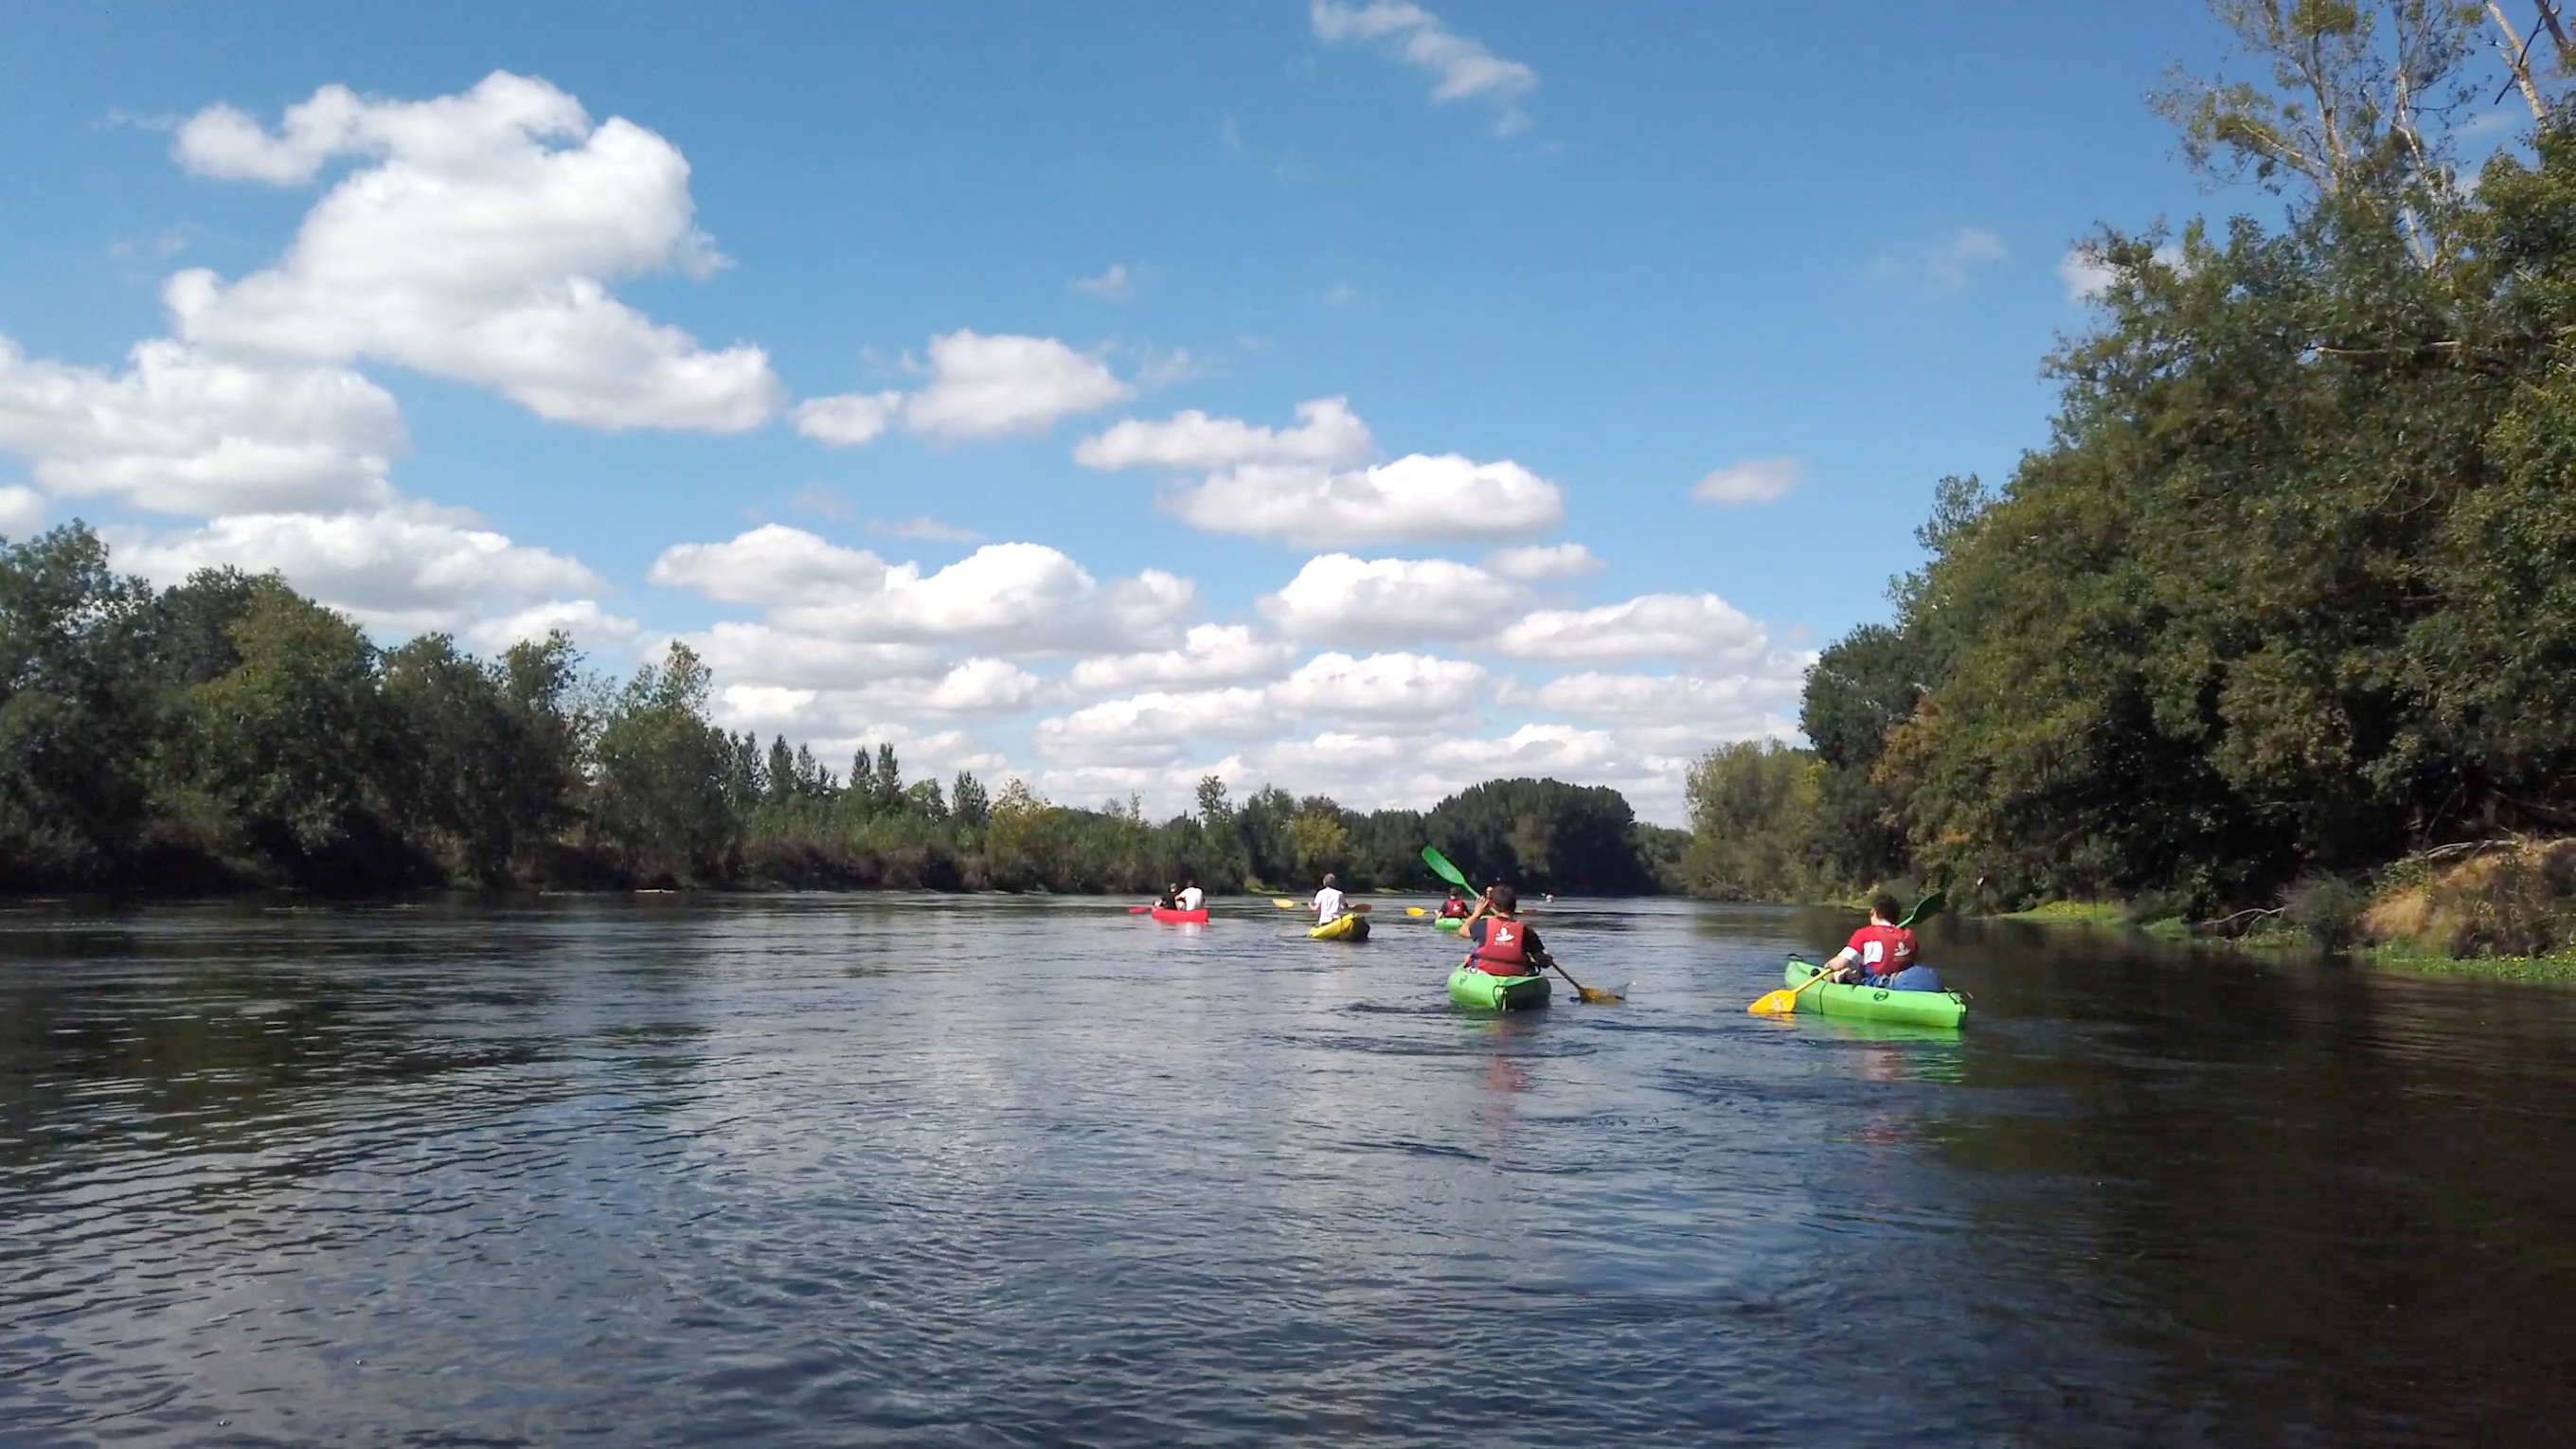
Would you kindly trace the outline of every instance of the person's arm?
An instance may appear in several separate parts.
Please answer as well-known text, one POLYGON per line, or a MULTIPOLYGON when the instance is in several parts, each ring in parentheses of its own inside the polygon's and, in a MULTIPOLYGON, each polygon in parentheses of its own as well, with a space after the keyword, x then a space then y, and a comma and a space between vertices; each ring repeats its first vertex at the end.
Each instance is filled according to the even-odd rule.
POLYGON ((1457 934, 1462 937, 1468 937, 1475 923, 1488 913, 1491 903, 1489 897, 1480 894, 1468 916, 1460 922, 1457 934))

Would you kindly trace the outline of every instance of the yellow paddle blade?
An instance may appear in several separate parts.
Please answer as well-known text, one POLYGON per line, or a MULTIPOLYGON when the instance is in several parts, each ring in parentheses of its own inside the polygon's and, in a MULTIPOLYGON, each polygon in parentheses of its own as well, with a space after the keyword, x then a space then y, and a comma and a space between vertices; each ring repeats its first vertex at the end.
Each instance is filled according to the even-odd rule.
POLYGON ((1624 999, 1619 993, 1607 989, 1584 986, 1578 986, 1578 996, 1584 1002, 1592 1004, 1618 1004, 1624 999))
POLYGON ((1280 909, 1298 909, 1302 907, 1302 903, 1292 900, 1280 898, 1272 898, 1271 904, 1280 909))
POLYGON ((1797 993, 1794 989, 1784 988, 1770 992, 1753 1002, 1748 1008, 1749 1012, 1757 1014, 1793 1013, 1795 1009, 1797 993))
POLYGON ((1419 917, 1431 914, 1427 909, 1416 907, 1408 907, 1404 909, 1409 916, 1419 917))

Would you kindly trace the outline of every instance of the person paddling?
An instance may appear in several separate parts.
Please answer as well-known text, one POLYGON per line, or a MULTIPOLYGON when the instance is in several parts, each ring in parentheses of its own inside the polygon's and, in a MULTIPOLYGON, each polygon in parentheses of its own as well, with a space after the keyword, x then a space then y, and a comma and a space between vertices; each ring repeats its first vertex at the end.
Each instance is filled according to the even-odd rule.
POLYGON ((1499 883, 1489 886, 1473 910, 1459 927, 1458 935, 1476 943, 1465 964, 1488 975, 1514 977, 1536 975, 1547 962, 1546 952, 1535 934, 1517 920, 1517 894, 1513 887, 1499 883))
POLYGON ((1438 917, 1445 920, 1463 920, 1470 913, 1470 907, 1460 888, 1452 885, 1437 912, 1438 917))
POLYGON ((1894 896, 1881 892, 1871 902, 1869 923, 1854 934, 1846 945, 1824 967, 1843 983, 1897 990, 1937 991, 1942 989, 1937 972, 1917 963, 1918 942, 1913 930, 1897 924, 1903 908, 1894 896))
POLYGON ((1193 876, 1185 876, 1175 896, 1176 908, 1186 912, 1195 912, 1205 908, 1205 894, 1193 876))
POLYGON ((1179 905, 1180 887, 1176 884, 1167 884, 1166 888, 1153 902, 1153 909, 1163 910, 1184 909, 1179 905))
POLYGON ((1327 872, 1311 902, 1312 908, 1316 910, 1318 927, 1328 925, 1340 917, 1350 913, 1346 895, 1339 887, 1337 876, 1327 872))

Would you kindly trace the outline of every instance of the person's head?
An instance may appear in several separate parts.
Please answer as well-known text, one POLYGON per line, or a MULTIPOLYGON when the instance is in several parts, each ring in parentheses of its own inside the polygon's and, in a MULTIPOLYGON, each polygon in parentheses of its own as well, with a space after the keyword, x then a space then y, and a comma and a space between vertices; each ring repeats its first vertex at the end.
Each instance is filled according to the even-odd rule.
POLYGON ((1335 874, 1328 872, 1323 876, 1321 884, 1326 888, 1338 888, 1338 879, 1335 874))
POLYGON ((1197 888, 1198 884, 1194 876, 1183 876, 1182 885, 1186 888, 1197 888))
POLYGON ((1517 892, 1512 886, 1497 883, 1489 887, 1485 895, 1496 911, 1506 914, 1517 912, 1517 892))
POLYGON ((1872 899, 1870 909, 1873 919, 1881 924, 1894 925, 1900 918, 1902 908, 1899 902, 1892 894, 1881 892, 1872 899))

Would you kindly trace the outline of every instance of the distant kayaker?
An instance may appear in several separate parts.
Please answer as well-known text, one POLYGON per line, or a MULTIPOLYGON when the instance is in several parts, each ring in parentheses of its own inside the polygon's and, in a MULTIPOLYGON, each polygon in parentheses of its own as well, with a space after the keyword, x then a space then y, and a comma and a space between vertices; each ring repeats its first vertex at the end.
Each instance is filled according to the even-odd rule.
POLYGON ((1342 916, 1350 913, 1345 893, 1339 888, 1337 875, 1326 872, 1311 904, 1318 914, 1317 926, 1328 925, 1342 916))
POLYGON ((1153 901, 1153 908, 1161 910, 1186 909, 1178 904, 1180 887, 1176 883, 1167 885, 1164 891, 1153 901))
POLYGON ((1183 911, 1196 911, 1204 909, 1205 894, 1194 878, 1185 876, 1176 895, 1176 908, 1183 911))
POLYGON ((1437 914, 1440 918, 1462 920, 1470 913, 1470 907, 1460 887, 1452 886, 1439 908, 1437 914))
POLYGON ((1517 895, 1513 886, 1497 884, 1488 887, 1482 898, 1459 928, 1459 935, 1475 943, 1466 964, 1489 975, 1518 977, 1539 974, 1547 956, 1537 936, 1516 919, 1517 895))
POLYGON ((1935 991, 1942 990, 1937 972, 1916 962, 1918 943, 1914 931, 1897 924, 1902 908, 1894 896, 1881 892, 1871 902, 1869 923, 1851 937, 1847 945, 1825 965, 1839 982, 1890 989, 1935 991))

